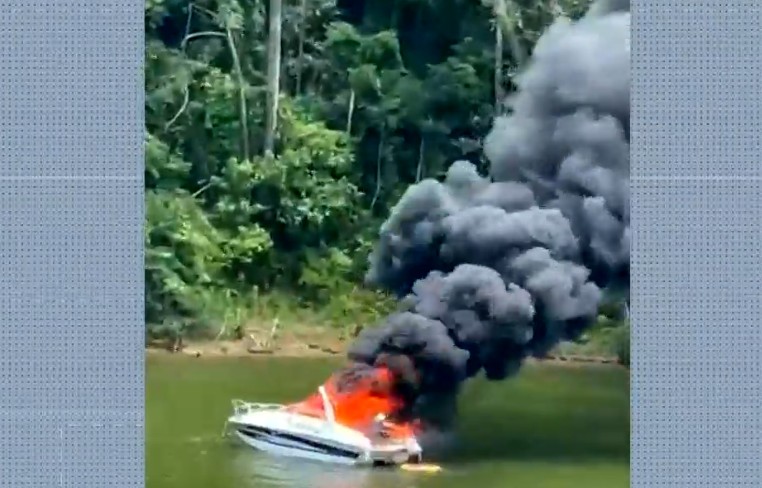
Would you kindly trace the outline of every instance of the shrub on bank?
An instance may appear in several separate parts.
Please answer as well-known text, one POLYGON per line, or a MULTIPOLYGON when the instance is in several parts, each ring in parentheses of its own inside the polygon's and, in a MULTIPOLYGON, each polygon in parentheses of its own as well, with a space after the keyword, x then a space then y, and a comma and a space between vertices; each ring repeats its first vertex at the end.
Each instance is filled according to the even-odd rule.
POLYGON ((329 295, 323 300, 308 299, 294 290, 274 290, 262 295, 255 289, 248 295, 242 296, 232 290, 199 292, 193 315, 182 317, 167 317, 161 323, 147 323, 147 341, 167 341, 179 343, 184 339, 239 339, 244 336, 247 328, 270 328, 276 323, 283 329, 313 327, 318 326, 335 330, 338 336, 348 337, 356 334, 358 330, 376 323, 396 307, 397 302, 383 293, 347 284, 345 290, 329 295))

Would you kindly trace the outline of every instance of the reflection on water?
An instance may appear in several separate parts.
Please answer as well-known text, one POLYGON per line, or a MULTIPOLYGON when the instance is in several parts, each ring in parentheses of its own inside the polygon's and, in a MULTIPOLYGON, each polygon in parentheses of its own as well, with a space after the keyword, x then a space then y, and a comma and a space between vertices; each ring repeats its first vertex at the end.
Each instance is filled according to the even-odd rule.
POLYGON ((250 480, 251 484, 241 488, 253 488, 262 486, 292 488, 378 488, 394 486, 396 488, 418 488, 413 479, 406 479, 404 472, 394 469, 377 469, 335 465, 300 459, 274 456, 244 447, 231 448, 231 461, 233 468, 242 480, 250 480))

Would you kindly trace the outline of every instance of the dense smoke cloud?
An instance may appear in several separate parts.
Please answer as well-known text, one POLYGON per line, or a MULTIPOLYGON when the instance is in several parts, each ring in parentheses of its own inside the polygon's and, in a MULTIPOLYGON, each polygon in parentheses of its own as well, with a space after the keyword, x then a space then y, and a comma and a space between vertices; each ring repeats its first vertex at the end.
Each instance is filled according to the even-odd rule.
POLYGON ((421 407, 434 403, 430 398, 452 395, 463 380, 482 371, 491 379, 502 379, 518 370, 524 357, 544 354, 560 340, 574 339, 595 319, 604 288, 629 283, 629 21, 629 2, 611 1, 594 5, 585 17, 575 23, 561 18, 539 40, 527 67, 517 81, 517 95, 506 102, 507 115, 497 118, 484 143, 484 152, 490 163, 490 176, 482 177, 471 163, 457 162, 451 166, 444 181, 427 180, 409 188, 382 227, 379 242, 372 256, 368 280, 403 297, 406 309, 387 318, 382 325, 364 330, 350 349, 350 359, 373 365, 384 354, 401 354, 411 358, 418 373, 417 402, 421 407))

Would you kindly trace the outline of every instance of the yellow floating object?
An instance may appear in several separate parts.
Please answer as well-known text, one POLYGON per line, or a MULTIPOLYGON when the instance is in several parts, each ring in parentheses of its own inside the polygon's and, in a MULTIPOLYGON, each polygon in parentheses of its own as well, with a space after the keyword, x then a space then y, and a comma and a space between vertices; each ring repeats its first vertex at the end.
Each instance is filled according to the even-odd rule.
POLYGON ((401 469, 407 471, 420 472, 435 473, 441 471, 442 467, 438 465, 434 464, 426 464, 422 463, 420 464, 407 463, 399 465, 401 469))

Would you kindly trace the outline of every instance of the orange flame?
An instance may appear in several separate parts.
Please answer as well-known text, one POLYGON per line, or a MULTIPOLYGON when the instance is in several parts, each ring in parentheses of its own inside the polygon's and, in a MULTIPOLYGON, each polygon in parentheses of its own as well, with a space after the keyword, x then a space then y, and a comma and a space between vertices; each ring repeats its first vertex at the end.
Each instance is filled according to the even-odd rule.
MULTIPOLYGON (((342 372, 333 375, 323 385, 333 407, 336 421, 344 426, 370 434, 376 429, 380 429, 385 437, 398 438, 410 437, 416 433, 417 422, 401 422, 388 419, 405 407, 404 401, 393 393, 394 376, 389 369, 382 367, 370 368, 359 375, 353 376, 351 385, 342 384, 342 372), (379 426, 376 420, 380 413, 386 418, 379 426)), ((316 393, 302 401, 289 406, 290 409, 301 414, 325 419, 325 415, 321 396, 316 393)))

